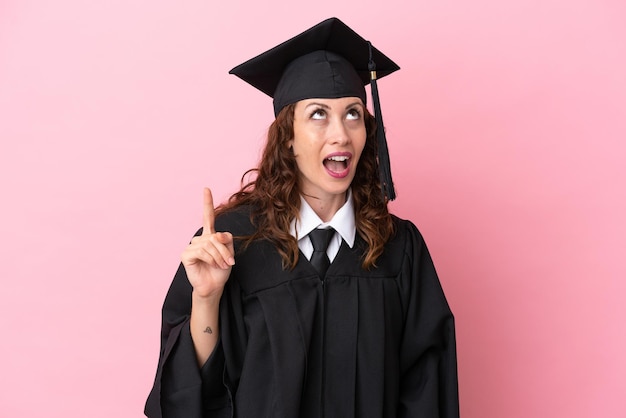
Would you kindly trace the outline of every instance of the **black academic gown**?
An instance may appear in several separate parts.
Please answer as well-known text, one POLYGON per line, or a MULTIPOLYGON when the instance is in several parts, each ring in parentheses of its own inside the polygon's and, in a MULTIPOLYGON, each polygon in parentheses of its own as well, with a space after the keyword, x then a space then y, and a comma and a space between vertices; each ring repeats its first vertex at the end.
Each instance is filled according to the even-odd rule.
MULTIPOLYGON (((301 253, 294 271, 281 269, 281 259, 272 243, 258 240, 243 251, 236 242, 236 264, 225 287, 220 306, 220 341, 204 367, 198 368, 189 328, 192 289, 182 266, 178 269, 163 306, 161 353, 154 386, 147 401, 145 412, 150 418, 163 417, 320 418, 459 417, 454 321, 423 239, 412 222, 393 217, 397 232, 386 246, 374 269, 365 272, 360 265, 364 242, 358 237, 352 250, 344 241, 323 281, 301 253)), ((247 236, 253 229, 245 210, 221 215, 216 221, 216 230, 247 236)))

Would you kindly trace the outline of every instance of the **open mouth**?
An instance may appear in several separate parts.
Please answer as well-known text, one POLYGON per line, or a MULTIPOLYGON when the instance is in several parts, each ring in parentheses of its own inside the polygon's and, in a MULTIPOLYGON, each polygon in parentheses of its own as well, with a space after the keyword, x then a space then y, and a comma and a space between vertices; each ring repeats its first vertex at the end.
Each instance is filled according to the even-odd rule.
POLYGON ((349 170, 350 162, 350 155, 332 155, 324 159, 323 163, 326 169, 331 176, 336 177, 344 177, 348 174, 349 170))

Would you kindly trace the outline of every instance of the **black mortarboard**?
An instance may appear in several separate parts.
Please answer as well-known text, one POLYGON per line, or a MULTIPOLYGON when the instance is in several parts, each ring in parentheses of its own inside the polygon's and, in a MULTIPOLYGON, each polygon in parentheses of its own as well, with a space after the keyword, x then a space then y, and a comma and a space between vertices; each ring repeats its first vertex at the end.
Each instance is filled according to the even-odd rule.
POLYGON ((233 68, 230 72, 273 98, 275 115, 285 106, 303 99, 322 98, 360 97, 366 104, 365 84, 371 83, 374 112, 378 127, 378 154, 384 196, 392 201, 396 197, 391 176, 387 145, 379 102, 376 80, 399 69, 397 65, 337 18, 330 18, 273 48, 233 68))

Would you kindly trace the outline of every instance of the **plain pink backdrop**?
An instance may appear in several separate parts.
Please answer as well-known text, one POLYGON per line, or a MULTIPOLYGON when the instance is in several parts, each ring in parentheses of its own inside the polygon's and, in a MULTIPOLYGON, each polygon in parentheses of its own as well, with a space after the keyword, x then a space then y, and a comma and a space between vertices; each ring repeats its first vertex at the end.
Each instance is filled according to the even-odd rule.
POLYGON ((391 209, 418 224, 426 238, 457 319, 461 407, 464 418, 591 417, 625 417, 626 363, 625 295, 626 205, 626 3, 620 0, 472 0, 356 2, 246 2, 111 0, 105 2, 0 0, 0 187, 2 199, 0 223, 2 291, 0 297, 0 417, 139 417, 153 379, 158 353, 160 306, 186 242, 201 222, 201 188, 208 184, 221 201, 237 188, 241 174, 255 163, 272 115, 271 100, 227 73, 230 68, 329 16, 337 15, 399 63, 403 70, 379 82, 398 197, 391 209))

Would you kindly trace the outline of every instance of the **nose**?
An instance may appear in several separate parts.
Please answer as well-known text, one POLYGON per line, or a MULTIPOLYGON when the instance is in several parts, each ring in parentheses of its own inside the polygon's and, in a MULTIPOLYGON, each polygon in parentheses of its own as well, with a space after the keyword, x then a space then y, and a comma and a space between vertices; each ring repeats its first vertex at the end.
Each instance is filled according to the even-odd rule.
POLYGON ((332 144, 344 145, 350 143, 350 138, 349 131, 345 125, 345 121, 341 118, 333 118, 330 124, 328 133, 329 139, 332 144))

